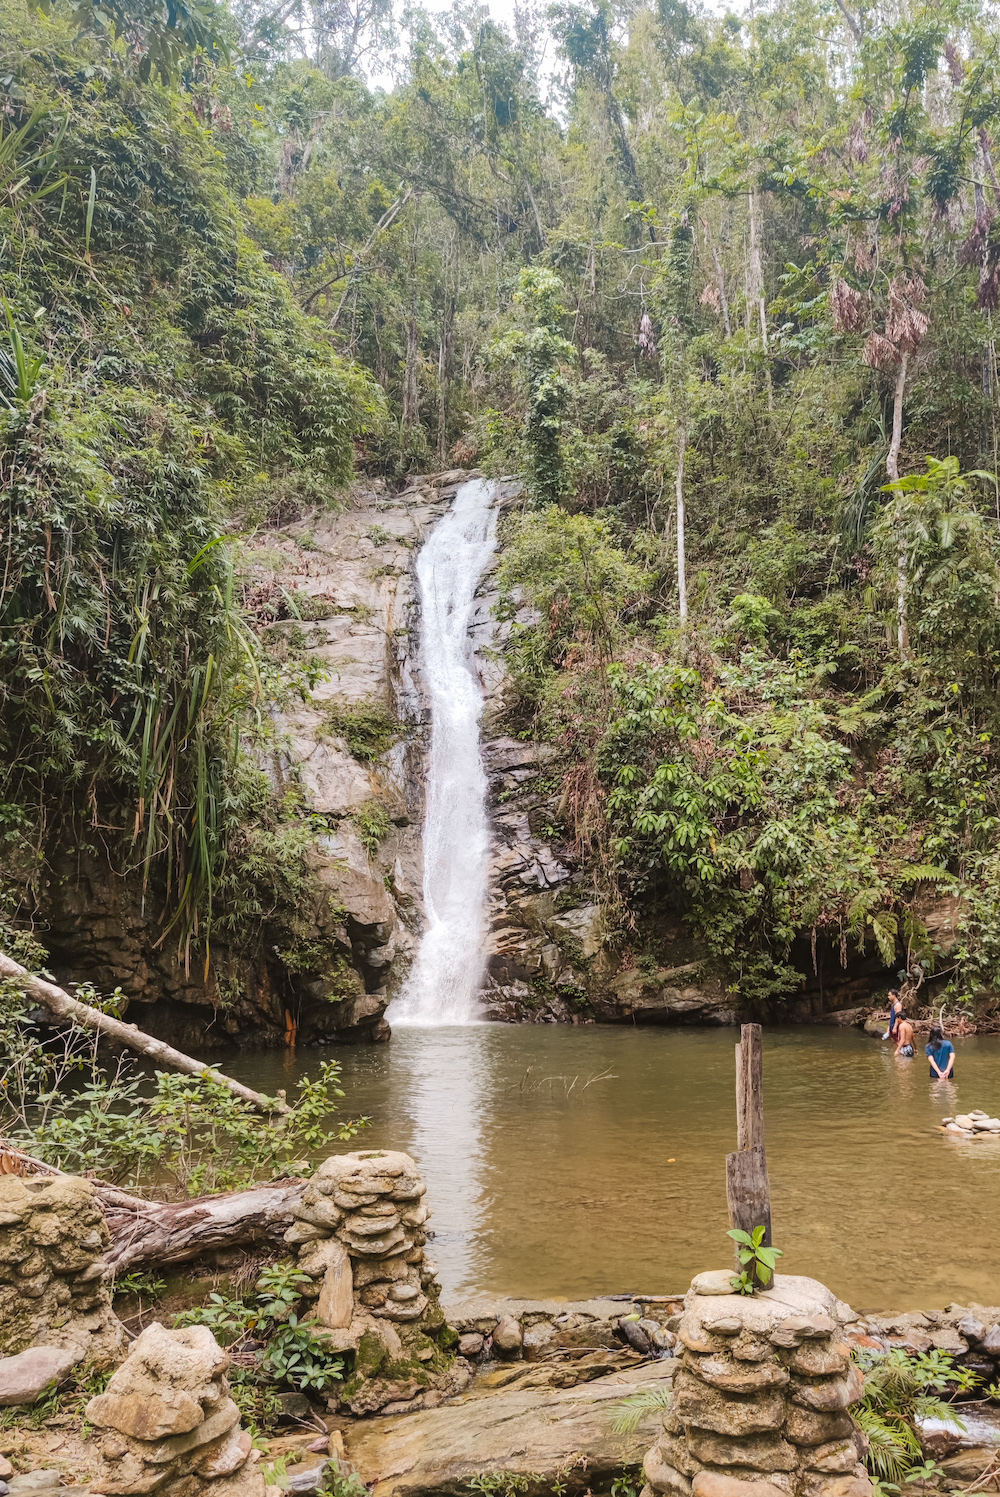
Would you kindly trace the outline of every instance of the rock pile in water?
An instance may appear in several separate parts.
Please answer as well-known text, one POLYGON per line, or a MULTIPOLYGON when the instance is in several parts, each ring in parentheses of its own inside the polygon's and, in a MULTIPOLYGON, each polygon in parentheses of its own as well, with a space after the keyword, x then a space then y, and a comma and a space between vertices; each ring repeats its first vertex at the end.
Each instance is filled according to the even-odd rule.
POLYGON ((772 1290, 745 1297, 730 1293, 731 1270, 697 1275, 687 1296, 679 1331, 679 1365, 673 1379, 674 1397, 664 1417, 662 1437, 645 1457, 646 1495, 670 1493, 670 1497, 869 1497, 873 1486, 860 1461, 865 1443, 847 1410, 862 1394, 863 1380, 840 1333, 843 1324, 855 1318, 822 1284, 805 1277, 777 1276, 772 1290))
POLYGON ((315 1316, 333 1349, 356 1352, 354 1372, 344 1385, 342 1400, 355 1414, 400 1405, 408 1409, 424 1406, 427 1395, 458 1391, 472 1376, 466 1363, 455 1364, 441 1341, 448 1341, 433 1265, 424 1258, 426 1210, 423 1200, 426 1188, 411 1157, 400 1152, 368 1151, 332 1156, 321 1164, 294 1211, 294 1221, 284 1240, 298 1247, 298 1265, 313 1281, 304 1294, 316 1300, 315 1316))
POLYGON ((993 1134, 1000 1134, 1000 1118, 994 1117, 980 1110, 973 1110, 966 1114, 960 1114, 942 1119, 942 1126, 945 1132, 961 1134, 968 1137, 985 1136, 993 1134))
POLYGON ((0 1175, 0 1354, 0 1404, 31 1402, 48 1382, 60 1380, 75 1364, 86 1361, 99 1365, 113 1361, 124 1340, 124 1331, 113 1311, 103 1279, 109 1235, 90 1182, 78 1177, 24 1177, 0 1175))
POLYGON ((87 1404, 86 1418, 99 1429, 100 1462, 90 1490, 114 1497, 156 1493, 156 1497, 265 1497, 265 1481, 256 1467, 251 1435, 240 1428, 240 1416, 225 1375, 230 1359, 205 1325, 169 1331, 155 1321, 139 1336, 105 1390, 87 1404))

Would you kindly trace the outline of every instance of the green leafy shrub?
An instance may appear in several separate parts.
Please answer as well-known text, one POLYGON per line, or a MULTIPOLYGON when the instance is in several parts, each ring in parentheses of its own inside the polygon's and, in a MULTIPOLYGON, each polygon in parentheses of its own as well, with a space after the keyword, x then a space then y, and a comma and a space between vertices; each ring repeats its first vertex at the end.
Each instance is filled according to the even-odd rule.
POLYGON ((356 706, 333 703, 326 710, 326 725, 330 732, 344 738, 352 755, 364 762, 372 762, 381 757, 406 732, 405 725, 395 720, 381 703, 373 702, 356 706))
POLYGON ((911 1356, 898 1347, 885 1354, 859 1354, 857 1359, 865 1374, 864 1394, 860 1402, 852 1407, 851 1414, 868 1439, 869 1449, 866 1461, 871 1475, 881 1483, 897 1483, 902 1480, 922 1479, 926 1475, 918 1429, 919 1421, 935 1419, 963 1432, 965 1428, 952 1400, 958 1393, 970 1391, 980 1380, 970 1369, 955 1368, 951 1357, 937 1351, 911 1356))
POLYGON ((765 1226, 756 1226, 750 1234, 740 1229, 731 1229, 727 1234, 736 1244, 741 1272, 731 1279, 732 1290, 742 1295, 752 1295, 759 1284, 765 1288, 771 1283, 777 1260, 784 1254, 779 1249, 764 1245, 765 1226))
POLYGON ((314 1333, 312 1320, 299 1321, 292 1313, 285 1324, 269 1339, 262 1361, 262 1369, 277 1381, 285 1383, 302 1392, 323 1393, 334 1383, 343 1379, 344 1358, 331 1352, 328 1342, 314 1333))
POLYGON ((352 820, 359 833, 361 841, 369 858, 374 857, 382 840, 388 835, 391 824, 388 812, 381 802, 373 799, 367 801, 353 813, 352 820))
POLYGON ((367 1120, 334 1121, 335 1102, 343 1096, 337 1062, 323 1062, 316 1076, 300 1080, 290 1113, 267 1117, 237 1097, 208 1071, 198 1078, 157 1071, 152 1096, 146 1079, 109 1078, 100 1071, 91 1049, 87 1079, 68 1103, 64 1092, 52 1090, 18 1102, 0 1070, 0 1133, 36 1156, 72 1172, 92 1171, 103 1178, 164 1193, 190 1196, 246 1188, 256 1182, 288 1174, 309 1174, 314 1160, 333 1139, 348 1141, 367 1120))
MULTIPOLYGON (((5 0, 0 28, 0 74, 4 79, 0 230, 6 253, 0 271, 0 464, 4 473, 0 506, 6 556, 0 617, 0 801, 27 809, 26 839, 43 850, 82 817, 99 822, 113 862, 140 870, 137 897, 161 902, 186 962, 211 936, 220 871, 249 809, 240 800, 239 749, 261 688, 255 641, 239 606, 233 569, 232 510, 241 486, 294 473, 342 486, 352 472, 355 438, 381 421, 381 395, 360 367, 339 357, 320 326, 300 311, 289 285, 242 230, 245 216, 217 135, 199 125, 189 98, 151 80, 123 43, 108 53, 101 36, 78 36, 65 9, 44 18, 17 0, 5 0)), ((82 8, 124 33, 154 71, 172 73, 208 14, 195 6, 170 19, 152 9, 140 20, 108 5, 82 8)))

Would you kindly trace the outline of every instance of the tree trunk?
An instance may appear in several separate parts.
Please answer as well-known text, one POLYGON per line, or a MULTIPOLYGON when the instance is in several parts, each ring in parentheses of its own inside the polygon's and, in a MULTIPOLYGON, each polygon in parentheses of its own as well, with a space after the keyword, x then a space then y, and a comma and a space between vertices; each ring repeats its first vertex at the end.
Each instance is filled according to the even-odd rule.
POLYGON ((438 427, 437 454, 439 462, 443 465, 447 457, 448 399, 453 348, 453 328, 452 321, 454 308, 450 297, 447 297, 442 319, 438 366, 438 427))
POLYGON ((419 423, 418 355, 419 350, 416 311, 416 296, 414 291, 408 320, 404 377, 402 396, 402 421, 404 426, 414 427, 419 423))
POLYGON ((161 1064, 185 1074, 198 1077, 206 1076, 224 1085, 238 1097, 265 1113, 285 1112, 289 1110, 285 1102, 272 1103, 258 1093, 226 1076, 206 1063, 192 1058, 139 1030, 137 1026, 126 1023, 78 1001, 57 986, 32 975, 10 958, 0 952, 0 978, 12 979, 32 998, 57 1017, 70 1020, 93 1032, 112 1040, 161 1064))
MULTIPOLYGON (((107 1223, 112 1243, 104 1259, 113 1277, 136 1267, 184 1263, 216 1249, 280 1245, 293 1220, 292 1213, 308 1182, 297 1178, 288 1178, 225 1194, 168 1202, 146 1201, 99 1180, 92 1180, 95 1196, 107 1223)), ((67 1173, 0 1141, 0 1174, 68 1178, 67 1173)))
POLYGON ((717 249, 712 244, 711 251, 715 267, 725 330, 727 338, 732 338, 730 313, 722 264, 717 249))
POLYGON ((676 476, 676 518, 677 540, 677 577, 679 600, 679 613, 682 626, 686 625, 688 614, 688 603, 686 579, 685 526, 684 467, 686 447, 686 428, 682 425, 679 434, 679 445, 676 476))
POLYGON ((767 328, 766 301, 764 291, 763 264, 760 248, 755 189, 751 188, 748 195, 750 264, 749 283, 750 294, 758 309, 762 346, 765 358, 765 372, 768 394, 768 405, 770 410, 773 403, 773 389, 769 364, 767 358, 769 349, 767 328))
MULTIPOLYGON (((886 459, 886 471, 890 482, 898 481, 898 457, 901 443, 903 408, 909 355, 905 351, 902 355, 894 393, 892 432, 890 444, 886 459)), ((905 545, 901 538, 897 555, 897 639, 900 658, 905 661, 909 656, 907 605, 907 562, 905 545)))
POLYGON ((105 1259, 115 1276, 145 1265, 157 1267, 185 1263, 214 1250, 241 1247, 280 1246, 292 1220, 292 1211, 308 1183, 300 1179, 287 1179, 228 1194, 175 1202, 149 1202, 130 1208, 101 1200, 112 1241, 105 1259))

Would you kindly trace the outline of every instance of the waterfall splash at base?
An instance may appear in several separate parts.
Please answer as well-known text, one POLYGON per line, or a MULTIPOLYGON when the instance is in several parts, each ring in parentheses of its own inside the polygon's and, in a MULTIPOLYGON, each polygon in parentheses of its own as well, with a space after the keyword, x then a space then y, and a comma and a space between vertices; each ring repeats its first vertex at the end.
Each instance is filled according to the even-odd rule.
POLYGON ((427 923, 410 977, 386 1014, 391 1024, 429 1026, 472 1023, 478 1019, 478 994, 483 974, 490 837, 486 804, 487 782, 481 758, 479 724, 483 701, 469 639, 476 589, 494 551, 496 531, 495 485, 474 479, 460 486, 449 513, 439 522, 420 554, 416 566, 421 608, 421 667, 431 707, 431 739, 426 796, 423 891, 427 923))

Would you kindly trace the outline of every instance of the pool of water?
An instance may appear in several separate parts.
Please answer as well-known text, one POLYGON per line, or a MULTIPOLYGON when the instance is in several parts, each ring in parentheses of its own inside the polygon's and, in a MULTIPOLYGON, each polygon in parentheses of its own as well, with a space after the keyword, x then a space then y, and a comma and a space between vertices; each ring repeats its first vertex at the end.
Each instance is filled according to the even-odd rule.
MULTIPOLYGON (((448 1296, 482 1290, 529 1297, 579 1297, 602 1293, 670 1293, 685 1288, 694 1272, 727 1263, 725 1155, 735 1147, 734 1030, 476 1025, 438 1029, 398 1028, 389 1045, 341 1049, 346 1111, 373 1117, 358 1146, 403 1148, 419 1161, 427 1183, 434 1238, 429 1248, 448 1296)), ((1000 1137, 971 1142, 936 1132, 941 1116, 973 1107, 1000 1112, 1000 1037, 958 1040, 955 1085, 930 1084, 924 1059, 898 1063, 885 1047, 855 1031, 805 1027, 764 1030, 766 1138, 776 1245, 784 1250, 782 1270, 816 1276, 859 1309, 928 1307, 954 1301, 1000 1303, 1000 1274, 995 1257, 1000 1200, 1000 1137)), ((312 1068, 330 1051, 233 1055, 226 1067, 240 1079, 271 1092, 312 1068)))

